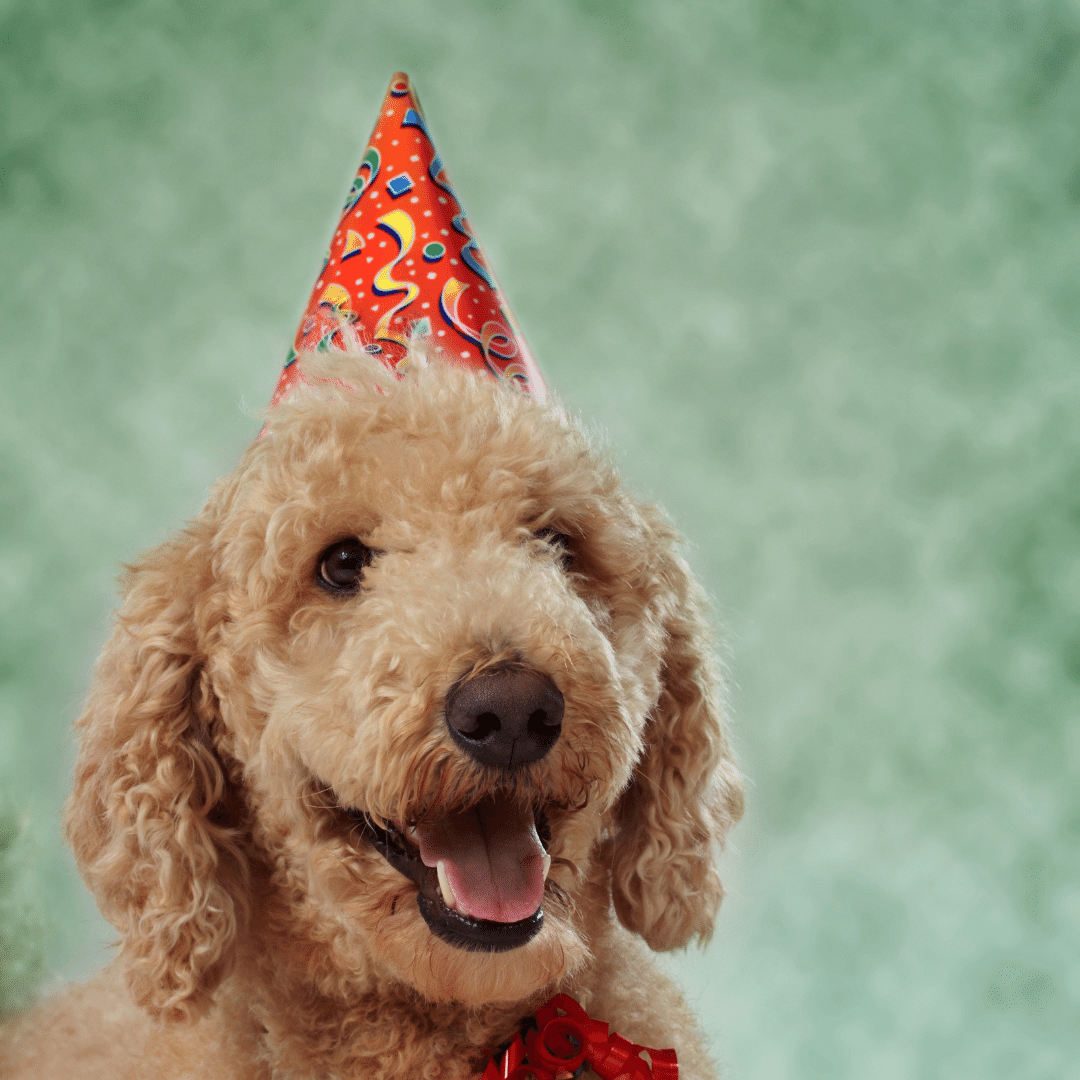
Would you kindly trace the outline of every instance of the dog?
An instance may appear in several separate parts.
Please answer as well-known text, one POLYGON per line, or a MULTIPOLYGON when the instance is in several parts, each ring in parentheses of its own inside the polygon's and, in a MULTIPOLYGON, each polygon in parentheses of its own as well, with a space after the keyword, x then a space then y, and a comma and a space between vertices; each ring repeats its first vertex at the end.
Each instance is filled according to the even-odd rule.
POLYGON ((0 1077, 74 1080, 472 1078, 544 1001, 561 992, 636 1045, 675 1048, 684 1080, 716 1075, 688 1007, 648 953, 708 939, 723 892, 714 862, 728 829, 742 814, 742 793, 725 728, 702 592, 678 554, 678 536, 662 512, 627 495, 609 458, 562 408, 415 350, 403 378, 365 354, 313 353, 300 357, 303 376, 191 524, 126 570, 122 604, 76 727, 80 750, 64 826, 85 882, 120 935, 118 957, 102 974, 45 1002, 0 1036, 0 1077))

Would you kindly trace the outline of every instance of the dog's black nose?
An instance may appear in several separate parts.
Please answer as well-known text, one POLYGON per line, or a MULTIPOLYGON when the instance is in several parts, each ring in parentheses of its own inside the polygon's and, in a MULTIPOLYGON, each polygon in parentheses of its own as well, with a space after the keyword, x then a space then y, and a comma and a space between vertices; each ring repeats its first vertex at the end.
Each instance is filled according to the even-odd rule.
POLYGON ((473 759, 483 764, 508 767, 520 765, 541 759, 551 748, 560 735, 564 710, 563 696, 549 676, 529 668, 511 667, 485 672, 454 687, 447 697, 446 718, 452 739, 473 759))

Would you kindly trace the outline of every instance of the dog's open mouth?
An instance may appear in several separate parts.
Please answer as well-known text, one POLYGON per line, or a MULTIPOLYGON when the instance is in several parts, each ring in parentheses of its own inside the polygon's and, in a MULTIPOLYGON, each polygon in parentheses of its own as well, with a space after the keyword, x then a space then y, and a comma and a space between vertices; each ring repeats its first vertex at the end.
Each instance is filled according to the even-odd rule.
POLYGON ((504 951, 523 946, 542 929, 545 884, 551 861, 544 846, 549 834, 545 816, 497 793, 468 808, 452 812, 434 822, 403 826, 392 823, 378 824, 363 811, 348 811, 366 840, 397 870, 418 885, 417 907, 434 934, 455 947, 477 951, 504 951))

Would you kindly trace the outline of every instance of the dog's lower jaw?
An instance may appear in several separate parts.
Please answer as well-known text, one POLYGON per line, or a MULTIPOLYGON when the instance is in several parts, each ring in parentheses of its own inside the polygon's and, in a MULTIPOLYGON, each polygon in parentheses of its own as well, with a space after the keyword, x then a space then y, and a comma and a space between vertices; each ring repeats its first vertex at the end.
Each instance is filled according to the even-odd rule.
POLYGON ((513 923, 494 923, 489 921, 473 919, 447 907, 441 898, 432 899, 420 892, 417 897, 418 907, 433 934, 449 944, 467 951, 497 953, 519 948, 531 940, 543 929, 543 908, 538 908, 533 915, 513 923))
POLYGON ((589 959, 590 953, 580 933, 561 906, 546 901, 542 929, 527 943, 506 951, 470 951, 441 940, 420 917, 415 903, 408 904, 410 925, 390 944, 378 948, 379 958, 393 976, 431 1002, 460 1004, 474 1008, 523 1001, 572 976, 589 959))
MULTIPOLYGON (((260 984, 272 986, 288 981, 301 1000, 310 995, 345 1002, 380 994, 424 998, 427 1002, 476 1008, 520 1002, 576 974, 591 956, 575 901, 552 880, 545 891, 543 927, 529 942, 506 952, 467 951, 439 939, 424 920, 416 903, 416 887, 372 850, 365 864, 335 864, 340 873, 335 881, 322 874, 322 885, 334 885, 315 896, 300 887, 289 888, 285 881, 269 882, 253 909, 254 920, 250 936, 253 952, 240 965, 258 969, 260 984), (356 889, 360 869, 367 875, 365 889, 356 889)), ((562 867, 552 877, 565 875, 562 867)))
POLYGON ((247 949, 217 997, 219 1006, 242 1002, 262 1046, 258 1055, 270 1065, 270 1075, 294 1080, 325 1080, 325 1076, 388 1076, 387 1062, 416 1059, 419 1047, 426 1047, 423 1058, 441 1061, 440 1078, 471 1080, 482 1070, 484 1052, 516 1032, 520 1019, 531 1013, 581 969, 591 954, 565 905, 557 901, 541 932, 530 943, 506 953, 471 953, 439 941, 420 918, 411 891, 404 891, 389 922, 400 925, 382 928, 377 941, 340 931, 313 948, 314 933, 290 936, 297 926, 273 912, 276 898, 268 898, 271 910, 262 912, 247 949), (284 934, 275 933, 271 927, 288 927, 284 934))

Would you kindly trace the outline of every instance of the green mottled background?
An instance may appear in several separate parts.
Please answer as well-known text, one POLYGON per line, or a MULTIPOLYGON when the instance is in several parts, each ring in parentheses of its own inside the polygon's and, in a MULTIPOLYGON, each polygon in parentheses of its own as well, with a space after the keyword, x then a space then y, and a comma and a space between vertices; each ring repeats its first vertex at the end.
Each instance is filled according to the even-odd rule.
POLYGON ((0 772, 0 1006, 17 1004, 34 978, 79 977, 106 960, 108 936, 59 841, 57 818, 73 761, 68 731, 113 606, 115 568, 183 522, 253 435, 390 75, 399 66, 416 79, 437 143, 536 354, 567 402, 607 430, 633 485, 667 504, 692 543, 691 560, 714 597, 727 648, 736 739, 748 781, 748 813, 725 860, 731 890, 709 950, 672 960, 733 1080, 1065 1079, 1080 1061, 1080 727, 1080 368, 1080 4, 1063 0, 667 0, 663 2, 418 0, 411 3, 0 1, 0 772))

